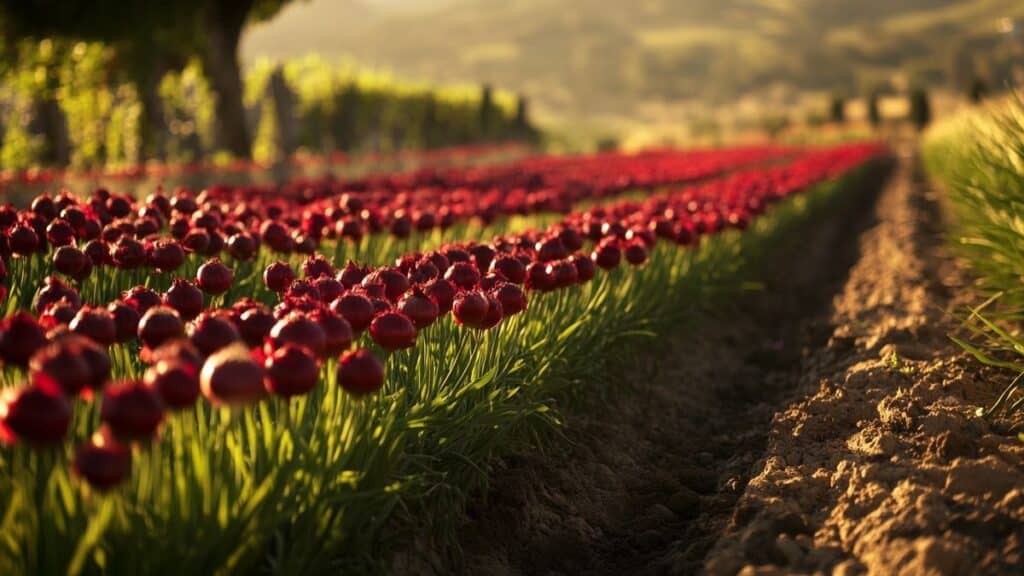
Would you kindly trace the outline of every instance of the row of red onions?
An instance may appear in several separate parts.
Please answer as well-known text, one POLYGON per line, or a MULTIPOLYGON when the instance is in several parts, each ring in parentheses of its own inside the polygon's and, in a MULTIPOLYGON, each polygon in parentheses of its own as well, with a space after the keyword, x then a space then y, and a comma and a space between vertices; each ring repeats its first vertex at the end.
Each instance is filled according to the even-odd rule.
MULTIPOLYGON (((260 171, 269 168, 269 163, 240 159, 235 159, 226 164, 209 161, 198 161, 175 163, 148 162, 144 164, 113 166, 91 169, 71 169, 55 167, 37 167, 19 170, 0 170, 0 187, 7 185, 32 185, 62 183, 71 180, 130 180, 146 178, 164 178, 205 174, 225 174, 260 171)), ((354 157, 339 151, 326 155, 296 154, 289 159, 289 164, 298 167, 325 165, 340 165, 358 161, 363 164, 377 164, 389 162, 438 163, 469 160, 493 154, 525 152, 526 147, 517 143, 501 144, 478 144, 450 147, 433 150, 406 150, 393 153, 379 153, 365 154, 354 157)))
MULTIPOLYGON (((162 295, 141 286, 125 291, 117 301, 104 305, 83 304, 76 288, 58 276, 48 277, 34 299, 37 318, 22 311, 0 325, 0 357, 6 363, 28 368, 29 384, 7 390, 0 406, 0 435, 10 442, 44 445, 62 442, 71 420, 70 402, 102 391, 101 430, 77 451, 75 470, 98 489, 116 485, 130 470, 130 443, 153 438, 167 411, 190 408, 202 396, 215 405, 241 406, 257 402, 269 394, 287 398, 309 393, 317 385, 322 360, 337 357, 337 382, 345 391, 358 396, 378 391, 385 381, 382 363, 367 349, 349 350, 364 330, 378 347, 390 352, 414 346, 420 332, 450 312, 458 325, 485 331, 527 308, 527 291, 552 291, 587 283, 602 269, 616 268, 623 258, 632 265, 643 265, 659 238, 684 246, 729 227, 743 228, 770 204, 857 165, 881 152, 876 146, 849 146, 809 154, 786 166, 760 169, 638 201, 624 201, 571 214, 552 228, 499 238, 487 243, 449 244, 434 252, 409 254, 391 266, 372 268, 350 262, 340 270, 320 255, 311 255, 302 266, 302 279, 284 261, 269 265, 262 275, 265 286, 282 296, 274 309, 245 298, 226 309, 206 309, 204 295, 224 294, 234 282, 233 270, 215 258, 202 265, 193 281, 179 279, 162 295), (110 366, 107 346, 138 339, 149 367, 142 380, 108 385, 110 366), (587 238, 594 242, 590 252, 583 251, 587 238)), ((57 262, 69 244, 54 252, 55 268, 72 278, 57 262)))
POLYGON ((527 161, 503 168, 424 173, 400 176, 386 184, 366 180, 341 184, 295 182, 278 189, 213 187, 196 195, 182 188, 169 196, 156 192, 141 202, 101 189, 85 200, 64 192, 54 197, 45 194, 35 198, 28 210, 16 210, 12 205, 0 206, 0 257, 42 253, 69 245, 61 259, 68 275, 78 278, 86 277, 94 266, 110 264, 127 270, 145 266, 168 273, 182 264, 187 251, 213 257, 225 251, 238 261, 253 258, 263 244, 275 252, 313 254, 324 239, 345 238, 356 242, 366 235, 386 231, 402 239, 417 230, 445 229, 458 222, 476 219, 487 223, 501 215, 567 211, 580 200, 606 197, 631 188, 652 188, 707 177, 738 166, 778 157, 781 153, 773 148, 699 153, 659 153, 527 161), (522 188, 519 174, 528 174, 537 184, 522 188), (435 178, 444 185, 425 187, 418 184, 435 178), (418 187, 407 188, 406 179, 418 187), (90 257, 84 260, 75 249, 90 257))

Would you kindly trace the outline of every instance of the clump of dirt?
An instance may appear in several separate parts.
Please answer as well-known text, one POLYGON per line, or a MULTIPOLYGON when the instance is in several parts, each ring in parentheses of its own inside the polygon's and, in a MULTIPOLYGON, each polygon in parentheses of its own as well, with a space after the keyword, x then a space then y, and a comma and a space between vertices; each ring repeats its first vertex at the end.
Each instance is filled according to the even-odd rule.
POLYGON ((802 388, 807 394, 775 416, 765 454, 737 506, 730 524, 706 561, 706 572, 715 575, 830 572, 837 574, 1019 574, 1024 566, 1024 444, 1007 431, 1020 422, 998 427, 974 415, 975 407, 992 401, 1006 382, 1004 375, 981 369, 945 336, 955 328, 951 312, 965 305, 969 292, 953 260, 944 252, 935 200, 920 180, 906 168, 881 197, 877 210, 879 224, 861 238, 862 256, 834 305, 833 320, 836 327, 826 346, 807 354, 803 361, 802 388))

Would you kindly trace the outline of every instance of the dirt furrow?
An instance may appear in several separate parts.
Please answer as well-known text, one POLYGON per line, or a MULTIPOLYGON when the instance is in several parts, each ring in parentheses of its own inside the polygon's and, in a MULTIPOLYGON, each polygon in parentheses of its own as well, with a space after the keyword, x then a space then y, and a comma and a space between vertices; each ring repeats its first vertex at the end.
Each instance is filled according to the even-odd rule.
POLYGON ((1009 433, 973 415, 975 406, 989 403, 1005 382, 1005 375, 985 371, 953 345, 946 336, 956 328, 953 313, 971 300, 962 274, 946 250, 935 195, 916 175, 911 162, 905 161, 875 210, 878 224, 860 238, 861 257, 834 303, 831 321, 836 326, 826 345, 805 354, 797 400, 773 417, 765 456, 758 462, 725 533, 705 562, 709 574, 833 573, 838 574, 1020 574, 1024 563, 1024 445, 1009 433))

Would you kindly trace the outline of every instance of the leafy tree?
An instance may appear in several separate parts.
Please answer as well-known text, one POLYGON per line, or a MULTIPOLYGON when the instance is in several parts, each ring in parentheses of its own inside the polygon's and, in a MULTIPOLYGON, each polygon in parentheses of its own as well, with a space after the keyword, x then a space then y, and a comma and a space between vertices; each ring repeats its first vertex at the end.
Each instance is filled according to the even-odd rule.
MULTIPOLYGON (((193 45, 202 60, 204 71, 215 93, 215 106, 219 129, 220 145, 239 157, 249 157, 251 153, 251 139, 246 125, 244 108, 242 102, 243 91, 238 54, 238 48, 243 28, 247 22, 265 20, 273 17, 290 0, 186 0, 200 3, 198 25, 192 23, 192 29, 199 32, 193 45)), ((174 10, 180 11, 175 2, 174 10)))
MULTIPOLYGON (((21 38, 37 38, 53 36, 107 42, 116 48, 121 66, 131 78, 138 89, 146 118, 153 122, 158 118, 155 95, 159 80, 166 71, 196 56, 202 61, 204 73, 214 92, 219 145, 239 157, 251 157, 251 139, 246 126, 238 51, 238 46, 244 25, 248 22, 273 17, 289 0, 181 0, 173 2, 153 2, 146 0, 0 0, 0 31, 6 41, 21 38)), ((161 128, 150 125, 148 130, 159 132, 161 128)))
MULTIPOLYGON (((16 162, 4 164, 22 166, 35 155, 48 164, 62 166, 68 164, 71 156, 67 122, 57 101, 62 72, 61 64, 68 61, 71 51, 68 43, 45 41, 40 43, 28 42, 6 42, 3 51, 3 78, 26 97, 21 112, 27 114, 28 122, 12 122, 12 144, 19 142, 27 147, 19 156, 16 162), (30 148, 33 154, 26 154, 30 148), (20 128, 24 133, 17 134, 20 128)), ((9 161, 14 159, 9 149, 5 154, 9 161)))
POLYGON ((364 113, 363 96, 357 84, 352 81, 335 97, 336 101, 335 106, 336 112, 333 132, 335 145, 342 150, 349 151, 354 149, 359 139, 359 115, 364 113))
MULTIPOLYGON (((115 63, 118 71, 135 85, 142 107, 141 138, 146 153, 155 153, 153 142, 164 130, 157 91, 160 79, 170 67, 170 61, 183 58, 172 58, 172 54, 185 54, 177 47, 185 45, 184 29, 164 24, 174 22, 172 9, 156 4, 149 5, 139 0, 126 0, 122 2, 111 0, 78 1, 49 0, 0 0, 0 22, 3 37, 10 42, 48 38, 106 42, 116 51, 115 63)), ((187 11, 192 7, 186 6, 183 10, 187 11)))

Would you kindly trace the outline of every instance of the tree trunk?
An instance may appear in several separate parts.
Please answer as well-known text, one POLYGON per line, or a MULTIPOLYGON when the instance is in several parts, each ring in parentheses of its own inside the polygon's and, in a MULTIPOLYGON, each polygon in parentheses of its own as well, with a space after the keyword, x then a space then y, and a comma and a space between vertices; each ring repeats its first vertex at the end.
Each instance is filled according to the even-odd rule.
POLYGON ((333 128, 333 138, 336 146, 345 152, 352 152, 358 145, 358 131, 359 115, 363 114, 358 87, 353 84, 344 89, 340 95, 335 97, 335 104, 333 128))
POLYGON ((277 148, 281 155, 279 160, 286 161, 297 149, 296 136, 297 130, 295 117, 296 97, 293 91, 288 85, 283 72, 283 66, 278 65, 269 80, 267 89, 269 98, 273 101, 276 128, 277 148))
POLYGON ((204 73, 214 92, 218 147, 228 149, 234 156, 247 159, 251 157, 251 143, 243 103, 243 90, 238 57, 238 46, 242 29, 252 4, 252 0, 231 1, 222 0, 210 4, 203 18, 203 27, 205 34, 202 58, 204 73))
POLYGON ((141 108, 141 116, 139 122, 140 162, 152 159, 163 161, 166 159, 166 143, 167 123, 164 114, 163 104, 159 94, 159 85, 168 68, 159 59, 155 59, 147 72, 142 74, 135 82, 141 108))
POLYGON ((34 131, 42 135, 45 143, 43 162, 50 165, 65 166, 70 163, 71 147, 66 117, 57 100, 52 97, 44 97, 35 101, 34 110, 35 114, 34 131))

